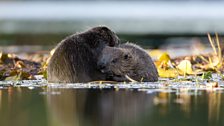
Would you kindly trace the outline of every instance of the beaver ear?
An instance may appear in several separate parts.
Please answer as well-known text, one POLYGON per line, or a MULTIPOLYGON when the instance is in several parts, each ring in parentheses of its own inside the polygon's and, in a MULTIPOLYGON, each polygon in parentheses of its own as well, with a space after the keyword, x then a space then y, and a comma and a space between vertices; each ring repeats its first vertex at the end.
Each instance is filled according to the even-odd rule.
POLYGON ((102 29, 100 30, 109 31, 111 30, 109 28, 105 26, 101 26, 100 28, 102 29))

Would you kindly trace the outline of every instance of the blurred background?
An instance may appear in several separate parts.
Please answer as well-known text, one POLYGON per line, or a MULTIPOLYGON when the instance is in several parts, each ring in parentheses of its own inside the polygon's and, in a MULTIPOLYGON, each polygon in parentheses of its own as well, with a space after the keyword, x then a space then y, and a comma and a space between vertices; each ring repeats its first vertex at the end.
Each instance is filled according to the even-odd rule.
POLYGON ((0 50, 11 52, 46 50, 51 48, 62 39, 66 36, 76 32, 85 30, 94 26, 105 25, 109 27, 119 35, 123 42, 130 41, 141 45, 146 48, 164 48, 177 46, 180 44, 188 45, 193 42, 208 42, 206 34, 218 32, 220 36, 224 34, 224 0, 139 0, 128 0, 124 1, 112 0, 45 0, 0 0, 0 50), (14 45, 25 47, 21 49, 14 48, 14 45), (32 48, 28 47, 32 44, 32 48))
MULTIPOLYGON (((71 34, 85 30, 98 25, 106 25, 116 32, 123 42, 130 41, 138 44, 146 49, 153 49, 172 50, 168 53, 173 59, 173 56, 184 55, 189 55, 195 53, 201 53, 206 50, 206 45, 210 45, 207 38, 207 33, 211 33, 213 36, 216 31, 222 38, 224 34, 224 0, 116 0, 22 0, 0 0, 0 57, 3 56, 1 52, 10 53, 15 53, 28 58, 26 59, 43 63, 47 60, 49 52, 53 47, 65 37, 71 34), (33 54, 42 54, 40 55, 31 55, 33 54)), ((208 89, 200 89, 198 82, 198 77, 195 78, 196 89, 191 88, 188 81, 182 81, 187 88, 170 87, 171 83, 175 85, 181 85, 178 79, 171 82, 164 80, 160 82, 165 88, 158 89, 146 90, 139 90, 133 85, 133 89, 127 90, 127 88, 121 89, 115 87, 112 89, 77 89, 73 87, 62 88, 53 86, 49 88, 45 86, 38 88, 34 85, 40 85, 35 81, 30 84, 31 81, 23 81, 23 85, 27 83, 28 87, 24 87, 16 82, 16 87, 5 87, 0 86, 0 121, 2 125, 42 126, 47 125, 57 126, 62 125, 97 125, 95 126, 125 125, 129 126, 136 125, 158 125, 163 126, 167 125, 176 126, 184 125, 193 126, 223 126, 224 122, 223 118, 224 114, 224 94, 222 89, 207 87, 208 89)), ((12 72, 20 74, 11 77, 27 76, 13 67, 12 72)), ((13 64, 23 67, 23 62, 13 62, 13 64)), ((28 67, 22 69, 26 72, 28 67)), ((223 84, 222 79, 218 84, 223 84)))

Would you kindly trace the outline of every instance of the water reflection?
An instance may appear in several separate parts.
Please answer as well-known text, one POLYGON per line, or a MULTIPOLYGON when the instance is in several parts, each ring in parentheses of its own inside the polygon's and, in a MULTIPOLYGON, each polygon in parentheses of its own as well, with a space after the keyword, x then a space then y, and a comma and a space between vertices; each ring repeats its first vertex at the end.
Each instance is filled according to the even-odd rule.
POLYGON ((2 90, 0 90, 0 111, 2 107, 2 105, 1 107, 2 99, 2 90))
POLYGON ((58 91, 62 92, 60 96, 54 95, 50 95, 47 97, 48 107, 49 113, 51 113, 50 118, 58 121, 58 124, 69 125, 111 125, 168 125, 211 125, 220 125, 224 123, 219 117, 223 115, 224 105, 221 104, 223 93, 220 91, 216 92, 215 90, 214 92, 203 90, 198 91, 186 90, 181 89, 174 92, 162 92, 152 93, 148 94, 144 92, 125 90, 116 91, 110 90, 79 90, 57 89, 51 89, 47 91, 53 92, 58 91), (71 118, 67 118, 68 115, 71 118))
POLYGON ((153 96, 147 94, 143 92, 137 92, 125 90, 121 91, 105 90, 79 90, 57 89, 52 89, 49 91, 56 91, 60 90, 61 94, 60 96, 54 95, 48 95, 47 100, 49 113, 51 113, 50 118, 53 120, 57 120, 57 123, 61 125, 94 125, 98 126, 100 125, 104 126, 120 125, 127 122, 131 124, 135 122, 135 120, 143 114, 145 110, 152 108, 152 104, 153 96))
POLYGON ((209 108, 208 113, 208 119, 211 124, 217 124, 218 121, 222 119, 221 117, 220 119, 220 112, 222 112, 221 107, 221 95, 220 91, 216 92, 209 93, 208 100, 208 110, 209 108))
POLYGON ((191 96, 189 94, 185 93, 180 93, 182 94, 178 94, 175 101, 176 101, 176 103, 180 104, 180 110, 184 112, 183 113, 185 114, 185 116, 189 117, 191 112, 191 105, 190 107, 191 103, 191 96))
POLYGON ((0 89, 0 124, 5 126, 10 125, 21 125, 26 126, 33 125, 42 126, 46 125, 53 126, 101 126, 121 126, 143 125, 176 126, 190 126, 188 125, 195 126, 205 125, 212 126, 220 126, 224 125, 224 120, 221 119, 224 115, 224 95, 223 90, 205 90, 169 89, 165 89, 154 92, 148 91, 153 89, 142 90, 132 89, 123 89, 119 90, 111 89, 82 89, 60 88, 38 87, 40 88, 13 87, 9 87, 6 89, 0 89))
POLYGON ((40 97, 39 93, 42 89, 41 88, 33 90, 34 91, 27 89, 29 88, 11 87, 7 87, 9 88, 4 88, 0 90, 1 93, 0 98, 0 107, 1 105, 0 114, 0 125, 5 126, 28 126, 32 125, 33 126, 43 126, 47 125, 46 116, 46 111, 44 102, 43 97, 40 97))

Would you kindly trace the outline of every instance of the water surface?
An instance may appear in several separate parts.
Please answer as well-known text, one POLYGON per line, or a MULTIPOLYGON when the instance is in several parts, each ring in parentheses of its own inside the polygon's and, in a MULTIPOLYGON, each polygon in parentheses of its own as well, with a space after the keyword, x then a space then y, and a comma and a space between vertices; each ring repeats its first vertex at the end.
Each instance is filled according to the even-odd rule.
POLYGON ((160 126, 223 126, 224 122, 223 118, 224 114, 224 95, 223 84, 218 88, 205 88, 206 86, 200 86, 197 88, 190 88, 189 84, 184 87, 183 83, 181 88, 178 83, 169 86, 159 83, 144 83, 142 84, 130 84, 110 85, 112 84, 99 85, 89 84, 84 86, 80 84, 56 85, 46 85, 38 86, 34 84, 24 86, 23 84, 11 86, 7 85, 1 86, 0 93, 0 125, 9 126, 7 125, 26 126, 67 126, 141 126, 145 125, 160 126))

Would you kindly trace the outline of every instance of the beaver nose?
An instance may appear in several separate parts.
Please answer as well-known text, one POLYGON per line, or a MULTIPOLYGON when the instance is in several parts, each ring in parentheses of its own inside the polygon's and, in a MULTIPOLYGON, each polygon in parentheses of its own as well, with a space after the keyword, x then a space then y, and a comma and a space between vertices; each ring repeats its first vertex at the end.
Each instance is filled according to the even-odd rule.
POLYGON ((106 67, 105 63, 99 63, 98 65, 99 69, 105 69, 106 67))
POLYGON ((106 64, 101 62, 102 63, 98 63, 98 69, 101 70, 102 73, 104 73, 106 68, 106 64))

